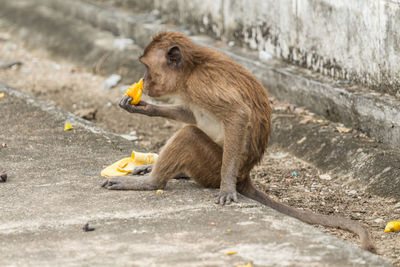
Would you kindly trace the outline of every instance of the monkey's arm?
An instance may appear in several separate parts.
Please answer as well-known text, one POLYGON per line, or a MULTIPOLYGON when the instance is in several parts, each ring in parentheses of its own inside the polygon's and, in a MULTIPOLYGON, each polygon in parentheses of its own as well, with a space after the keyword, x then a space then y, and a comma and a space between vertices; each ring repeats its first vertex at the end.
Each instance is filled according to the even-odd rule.
POLYGON ((232 113, 230 118, 224 120, 224 132, 225 134, 224 139, 223 154, 221 172, 221 178, 220 191, 215 202, 218 204, 228 204, 233 201, 237 203, 236 185, 240 174, 239 171, 243 164, 247 156, 246 153, 246 147, 249 130, 249 113, 244 109, 240 109, 238 112, 232 113))
POLYGON ((137 113, 149 116, 153 116, 162 117, 179 121, 184 122, 190 124, 195 124, 196 122, 195 118, 192 112, 188 109, 182 106, 160 106, 151 104, 141 101, 136 105, 130 104, 132 98, 128 96, 124 96, 119 102, 119 106, 124 109, 131 113, 137 113))

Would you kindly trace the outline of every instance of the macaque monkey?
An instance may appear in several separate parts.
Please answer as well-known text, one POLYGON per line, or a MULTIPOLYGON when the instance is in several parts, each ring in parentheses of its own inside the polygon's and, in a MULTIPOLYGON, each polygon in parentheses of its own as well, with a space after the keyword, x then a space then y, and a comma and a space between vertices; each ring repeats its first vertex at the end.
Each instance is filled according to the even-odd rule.
MULTIPOLYGON (((132 98, 124 96, 119 103, 120 107, 132 113, 163 117, 188 124, 178 131, 163 147, 157 161, 149 174, 132 177, 110 178, 103 183, 103 187, 113 190, 153 190, 164 188, 169 180, 183 174, 193 179, 202 186, 212 188, 221 188, 214 202, 223 205, 238 201, 237 192, 288 215, 310 224, 317 224, 349 230, 360 235, 362 248, 371 251, 375 250, 367 230, 352 220, 334 216, 321 215, 308 211, 293 208, 275 201, 255 188, 250 178, 250 171, 261 159, 266 148, 270 131, 271 109, 266 90, 256 78, 241 66, 217 51, 196 45, 185 34, 174 32, 159 32, 144 50, 144 54, 139 58, 146 68, 143 80, 143 92, 153 98, 173 98, 180 104, 166 106, 150 104, 142 101, 137 105, 130 105, 132 98)), ((149 167, 139 168, 139 172, 149 167)))

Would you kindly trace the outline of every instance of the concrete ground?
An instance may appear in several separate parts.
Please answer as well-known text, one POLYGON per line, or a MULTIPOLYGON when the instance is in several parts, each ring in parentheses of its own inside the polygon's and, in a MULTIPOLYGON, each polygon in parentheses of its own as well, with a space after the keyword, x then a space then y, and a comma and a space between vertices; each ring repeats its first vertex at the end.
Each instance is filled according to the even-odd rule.
POLYGON ((239 204, 222 207, 212 204, 213 197, 217 191, 202 188, 191 181, 181 180, 171 181, 162 195, 153 192, 109 191, 99 187, 103 179, 99 174, 102 168, 141 147, 133 147, 132 143, 42 101, 31 98, 2 85, 0 91, 6 95, 0 99, 0 143, 7 143, 6 147, 0 146, 0 169, 7 170, 8 178, 7 183, 0 183, 0 242, 1 252, 0 265, 29 266, 55 265, 70 266, 74 265, 163 266, 235 266, 251 263, 255 266, 390 266, 384 260, 353 245, 321 232, 313 227, 283 215, 242 197, 239 204), (63 132, 65 120, 76 126, 72 131, 63 132), (87 221, 96 231, 85 232, 81 229, 87 221), (236 251, 235 255, 224 255, 229 251, 236 251))

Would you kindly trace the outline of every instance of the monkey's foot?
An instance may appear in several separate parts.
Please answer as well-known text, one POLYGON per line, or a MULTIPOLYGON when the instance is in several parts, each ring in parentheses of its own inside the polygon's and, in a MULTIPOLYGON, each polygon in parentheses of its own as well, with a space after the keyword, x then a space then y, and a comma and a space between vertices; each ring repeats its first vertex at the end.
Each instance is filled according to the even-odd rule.
POLYGON ((218 196, 217 194, 215 201, 215 204, 225 205, 225 204, 229 205, 232 202, 238 202, 237 193, 236 191, 232 192, 219 192, 218 196))
POLYGON ((135 167, 130 174, 133 175, 139 175, 139 174, 143 175, 151 172, 153 168, 153 164, 149 164, 147 165, 143 165, 135 167))
POLYGON ((146 176, 132 177, 107 178, 103 183, 102 186, 103 187, 110 190, 155 190, 165 187, 155 182, 153 177, 149 175, 146 176))

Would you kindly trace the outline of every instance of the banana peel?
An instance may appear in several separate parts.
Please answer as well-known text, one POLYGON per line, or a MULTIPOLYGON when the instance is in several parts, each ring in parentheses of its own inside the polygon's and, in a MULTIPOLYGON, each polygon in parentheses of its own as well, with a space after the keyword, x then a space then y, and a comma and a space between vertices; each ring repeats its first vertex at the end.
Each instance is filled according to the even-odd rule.
POLYGON ((392 221, 388 222, 385 228, 384 232, 392 232, 399 231, 400 229, 400 220, 398 221, 392 221))
POLYGON ((112 164, 101 171, 101 175, 108 178, 110 177, 114 177, 128 175, 134 168, 138 166, 150 164, 154 164, 156 161, 158 157, 158 155, 154 153, 145 153, 133 151, 131 155, 131 157, 124 158, 112 164))

